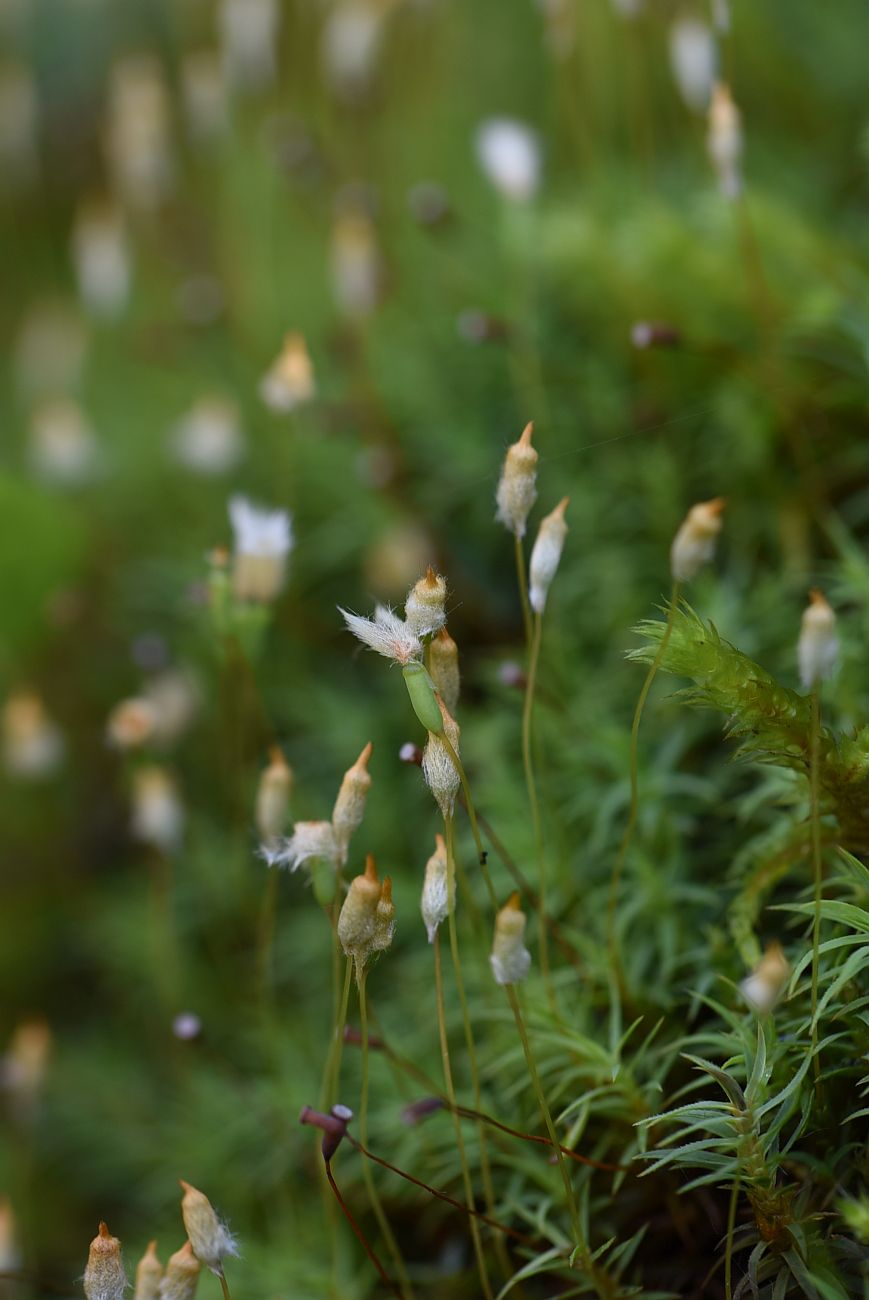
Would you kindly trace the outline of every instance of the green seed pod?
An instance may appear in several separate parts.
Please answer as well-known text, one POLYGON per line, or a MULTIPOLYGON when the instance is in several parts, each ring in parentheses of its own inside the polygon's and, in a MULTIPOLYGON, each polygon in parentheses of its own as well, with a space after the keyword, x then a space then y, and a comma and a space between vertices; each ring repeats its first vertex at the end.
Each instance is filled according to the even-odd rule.
POLYGON ((402 671, 414 712, 425 729, 439 735, 443 729, 443 721, 432 681, 422 664, 415 661, 406 665, 402 671))

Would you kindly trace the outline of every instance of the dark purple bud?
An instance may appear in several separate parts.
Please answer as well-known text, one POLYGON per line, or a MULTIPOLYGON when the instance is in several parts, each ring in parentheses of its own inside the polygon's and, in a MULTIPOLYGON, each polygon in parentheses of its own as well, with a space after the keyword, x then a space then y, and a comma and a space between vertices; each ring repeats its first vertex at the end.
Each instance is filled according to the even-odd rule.
POLYGON ((352 1116, 352 1111, 343 1105, 335 1105, 329 1116, 306 1105, 300 1113, 300 1123, 320 1128, 324 1135, 321 1148, 324 1160, 328 1165, 346 1133, 348 1123, 352 1116))
POLYGON ((410 1104, 402 1110, 402 1121, 409 1126, 414 1126, 430 1115, 443 1108, 443 1102, 441 1098, 435 1097, 426 1097, 410 1104))

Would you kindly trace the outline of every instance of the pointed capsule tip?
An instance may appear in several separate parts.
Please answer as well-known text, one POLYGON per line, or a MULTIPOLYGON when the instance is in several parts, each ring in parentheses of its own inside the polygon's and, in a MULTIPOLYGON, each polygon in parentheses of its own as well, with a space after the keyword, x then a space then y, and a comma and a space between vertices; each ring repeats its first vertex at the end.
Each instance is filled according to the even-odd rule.
POLYGON ((392 903, 392 884, 391 877, 387 876, 383 879, 381 891, 381 901, 387 904, 392 903))
POLYGON ((366 767, 373 751, 373 742, 369 741, 364 747, 356 761, 356 766, 362 767, 366 767))
POLYGON ((100 1220, 98 1228, 98 1234, 101 1239, 110 1239, 112 1235, 105 1221, 100 1220))
POLYGON ((378 883, 378 877, 375 858, 369 852, 366 856, 365 870, 364 875, 370 882, 378 883))
POLYGON ((514 891, 509 897, 505 905, 505 908, 515 911, 521 911, 521 899, 518 891, 514 891))
POLYGON ((435 832, 436 850, 439 854, 445 852, 446 847, 444 838, 442 834, 435 832))
POLYGON ((530 446, 534 430, 534 425, 533 421, 529 421, 526 425, 519 439, 519 444, 523 446, 530 446))

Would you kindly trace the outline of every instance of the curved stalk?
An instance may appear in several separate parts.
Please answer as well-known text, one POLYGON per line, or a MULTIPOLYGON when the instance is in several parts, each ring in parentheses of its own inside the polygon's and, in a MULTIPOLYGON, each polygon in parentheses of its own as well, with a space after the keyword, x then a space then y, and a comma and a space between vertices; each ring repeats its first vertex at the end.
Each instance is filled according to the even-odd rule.
POLYGON ((329 1161, 324 1163, 326 1177, 341 1210, 380 1276, 392 1292, 402 1300, 401 1293, 389 1277, 381 1262, 368 1241, 364 1233, 352 1214, 343 1197, 334 1178, 329 1161))

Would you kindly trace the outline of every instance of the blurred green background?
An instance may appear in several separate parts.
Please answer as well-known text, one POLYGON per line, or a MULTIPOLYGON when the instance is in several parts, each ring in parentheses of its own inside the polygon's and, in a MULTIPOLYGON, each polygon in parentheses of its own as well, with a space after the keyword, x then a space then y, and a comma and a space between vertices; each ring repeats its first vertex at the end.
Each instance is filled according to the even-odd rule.
MULTIPOLYGON (((0 1005, 4 1126, 0 1179, 17 1221, 7 1260, 30 1280, 5 1284, 11 1297, 71 1292, 101 1216, 135 1254, 155 1235, 164 1255, 182 1243, 175 1178, 204 1188, 244 1240, 236 1290, 249 1298, 329 1295, 330 1260, 309 1132, 296 1130, 299 1106, 316 1101, 331 1019, 329 930, 301 874, 279 879, 272 1004, 264 1027, 255 956, 267 871, 256 855, 253 796, 269 742, 280 742, 294 771, 293 815, 327 817, 342 773, 371 738, 374 785, 351 867, 370 849, 394 878, 399 920, 396 948, 372 975, 372 998, 388 1035, 438 1074, 429 962, 416 900, 437 817, 417 771, 397 761, 400 743, 418 736, 395 672, 356 649, 335 610, 400 599, 429 561, 450 581, 450 629, 463 653, 463 743, 479 801, 520 861, 532 852, 519 760, 520 695, 499 679, 499 666, 522 655, 511 538, 493 522, 495 486, 506 445, 534 418, 542 508, 569 494, 570 536, 547 618, 539 728, 559 914, 583 936, 597 928, 627 799, 627 734, 640 674, 622 659, 635 625, 667 595, 669 541, 691 502, 720 494, 729 499, 719 569, 698 579, 690 598, 730 638, 794 685, 794 640, 807 587, 820 581, 844 609, 845 662, 835 700, 842 720, 866 719, 869 570, 860 547, 869 526, 866 19, 864 0, 689 3, 589 0, 231 0, 3 0, 0 105, 3 372, 0 393, 0 674, 3 696, 0 1005), (288 581, 251 668, 223 650, 207 611, 208 553, 231 540, 226 501, 234 492, 294 514, 288 581), (506 195, 479 164, 479 128, 490 119, 513 118, 533 131, 541 175, 523 198, 506 195), (167 767, 183 805, 184 831, 166 853, 131 835, 130 797, 145 757, 167 767), (174 685, 181 721, 143 757, 108 744, 105 724, 118 700, 174 685), (744 195, 723 196, 706 149, 710 65, 742 111, 744 195), (268 408, 260 383, 291 331, 306 342, 316 391, 286 412, 268 408), (178 428, 203 397, 218 402, 200 442, 178 428), (182 1011, 202 1021, 189 1041, 172 1029, 182 1011)), ((662 687, 643 762, 645 866, 636 890, 639 931, 632 976, 660 1014, 713 973, 743 974, 720 917, 730 860, 782 793, 726 762, 718 722, 664 705, 662 687)), ((396 1205, 434 1278, 430 1294, 449 1294, 450 1225, 437 1206, 396 1205)), ((358 1260, 337 1293, 367 1296, 373 1283, 358 1260)), ((419 1154, 395 1118, 382 1119, 395 1150, 419 1154)), ((446 1124, 429 1173, 449 1157, 446 1124)), ((468 978, 486 980, 484 952, 468 978)))

